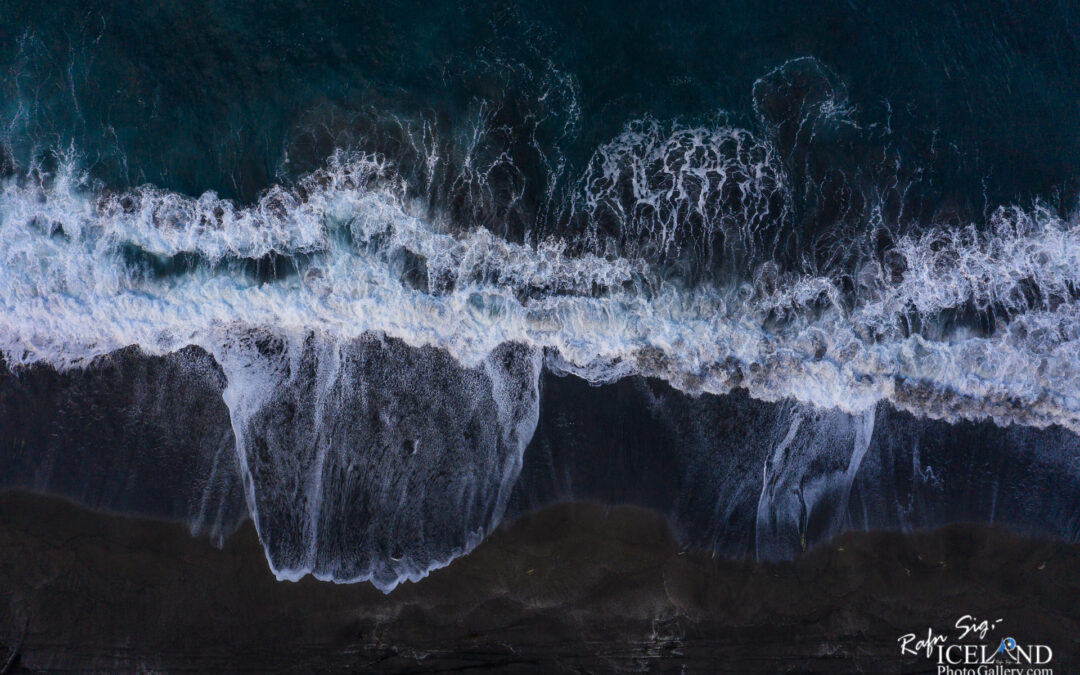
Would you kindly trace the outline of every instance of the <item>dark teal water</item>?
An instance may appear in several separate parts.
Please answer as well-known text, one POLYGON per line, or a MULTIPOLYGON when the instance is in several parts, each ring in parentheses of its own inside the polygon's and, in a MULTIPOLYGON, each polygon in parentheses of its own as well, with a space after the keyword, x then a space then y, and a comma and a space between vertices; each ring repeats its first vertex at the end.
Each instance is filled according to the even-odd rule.
POLYGON ((51 150, 75 147, 103 180, 118 187, 149 183, 191 194, 209 190, 247 201, 283 175, 315 166, 333 146, 366 142, 392 119, 431 119, 443 133, 463 135, 481 105, 499 107, 496 123, 511 126, 504 141, 523 162, 565 154, 571 174, 629 122, 649 116, 662 121, 730 116, 737 124, 754 127, 753 82, 793 58, 813 57, 838 77, 868 144, 893 146, 929 189, 965 209, 1040 196, 1067 208, 1076 195, 1080 164, 1080 9, 1065 0, 1040 2, 640 2, 540 3, 490 2, 214 2, 184 3, 6 2, 0 15, 0 53, 3 142, 22 166, 51 150))

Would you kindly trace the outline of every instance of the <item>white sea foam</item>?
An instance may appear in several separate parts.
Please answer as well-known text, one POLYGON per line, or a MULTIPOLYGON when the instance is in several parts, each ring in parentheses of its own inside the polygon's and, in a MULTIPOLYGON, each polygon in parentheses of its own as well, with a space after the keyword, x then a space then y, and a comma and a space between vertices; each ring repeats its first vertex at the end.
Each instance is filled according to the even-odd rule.
POLYGON ((845 293, 830 276, 780 274, 766 262, 755 279, 732 289, 684 288, 654 279, 643 259, 573 255, 557 240, 530 246, 504 241, 483 229, 456 235, 414 213, 390 164, 376 157, 340 155, 292 188, 274 187, 254 206, 241 208, 210 193, 194 199, 148 187, 117 195, 94 189, 70 167, 46 180, 8 180, 0 196, 0 348, 10 364, 48 363, 65 369, 133 343, 152 355, 196 344, 217 355, 230 334, 245 327, 271 326, 283 331, 313 332, 345 340, 374 332, 446 350, 465 366, 476 367, 501 343, 512 342, 558 351, 550 363, 598 382, 636 373, 664 378, 683 391, 723 393, 738 385, 763 400, 789 399, 859 414, 883 400, 922 416, 1044 426, 1055 423, 1080 431, 1080 311, 1073 296, 1080 285, 1080 226, 1042 209, 1001 208, 980 230, 931 228, 897 239, 889 270, 871 262, 856 272, 857 289, 845 293), (931 326, 946 311, 975 307, 995 312, 997 329, 981 336, 954 329, 911 332, 912 321, 931 326), (171 274, 151 274, 123 254, 125 247, 135 247, 151 257, 197 256, 201 263, 171 274), (297 271, 271 280, 255 280, 234 262, 275 254, 297 271), (428 289, 402 280, 403 253, 424 260, 428 289))
POLYGON ((790 219, 790 198, 785 169, 773 145, 745 130, 724 125, 667 126, 651 119, 632 122, 618 137, 597 149, 582 179, 581 195, 573 203, 587 215, 586 228, 595 248, 602 248, 604 235, 597 230, 607 221, 614 221, 624 251, 658 260, 671 259, 688 252, 713 265, 717 247, 728 259, 776 245, 777 229, 790 219))

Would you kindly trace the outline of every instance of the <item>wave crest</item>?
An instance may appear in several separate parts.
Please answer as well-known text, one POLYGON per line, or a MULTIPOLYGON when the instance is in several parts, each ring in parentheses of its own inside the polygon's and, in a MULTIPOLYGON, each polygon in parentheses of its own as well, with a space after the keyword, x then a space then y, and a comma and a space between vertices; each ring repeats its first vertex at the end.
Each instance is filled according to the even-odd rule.
POLYGON ((482 228, 457 234, 412 214, 407 187, 383 157, 337 153, 326 166, 290 187, 275 187, 249 208, 207 194, 194 199, 148 187, 121 195, 92 188, 71 169, 45 180, 8 180, 0 197, 0 306, 5 318, 0 340, 5 358, 12 364, 47 362, 63 369, 134 343, 150 353, 166 353, 194 343, 215 354, 235 326, 268 326, 350 340, 374 331, 414 345, 444 348, 466 367, 475 367, 502 343, 513 342, 548 350, 551 365, 598 382, 635 374, 660 377, 687 391, 721 393, 740 386, 762 400, 790 399, 859 414, 883 399, 919 415, 949 419, 993 419, 1001 423, 1078 427, 1077 318, 1080 228, 1043 207, 997 209, 983 228, 928 227, 897 237, 883 255, 842 273, 813 276, 764 262, 741 284, 686 286, 669 282, 646 259, 574 253, 562 240, 548 239, 534 246, 509 242, 482 228), (279 267, 274 274, 252 274, 254 263, 279 267))

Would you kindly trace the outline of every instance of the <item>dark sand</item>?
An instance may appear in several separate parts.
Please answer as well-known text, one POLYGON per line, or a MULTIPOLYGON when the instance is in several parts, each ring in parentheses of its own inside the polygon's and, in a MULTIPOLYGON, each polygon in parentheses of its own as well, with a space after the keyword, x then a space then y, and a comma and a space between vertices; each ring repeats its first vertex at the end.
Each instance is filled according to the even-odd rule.
POLYGON ((1021 640, 1048 644, 1055 650, 1054 673, 1078 672, 1080 657, 1080 546, 1024 539, 990 527, 957 525, 917 535, 851 533, 788 564, 723 561, 679 549, 662 517, 640 509, 582 504, 559 504, 501 527, 474 552, 416 584, 405 583, 387 597, 365 584, 337 585, 306 579, 298 583, 277 582, 269 571, 250 522, 220 550, 177 525, 93 513, 49 497, 0 493, 0 667, 12 672, 41 669, 123 671, 143 670, 260 671, 344 669, 372 672, 790 672, 934 672, 930 661, 899 657, 897 638, 904 633, 949 628, 961 614, 1004 619, 1003 630, 1021 640))

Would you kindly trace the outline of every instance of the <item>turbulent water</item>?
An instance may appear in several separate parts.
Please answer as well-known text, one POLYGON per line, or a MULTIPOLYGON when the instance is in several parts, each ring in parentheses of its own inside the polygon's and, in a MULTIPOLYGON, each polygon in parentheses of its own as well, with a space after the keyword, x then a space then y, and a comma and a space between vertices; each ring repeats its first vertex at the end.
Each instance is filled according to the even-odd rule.
POLYGON ((58 492, 96 507, 181 519, 219 539, 250 516, 278 577, 371 581, 386 591, 468 552, 505 516, 553 499, 590 498, 639 503, 665 511, 687 543, 727 554, 785 558, 848 527, 921 527, 959 519, 996 521, 1054 537, 1080 539, 1080 217, 1075 209, 1080 163, 1080 16, 1070 4, 919 7, 891 10, 871 5, 667 8, 659 4, 581 9, 479 3, 422 12, 403 3, 336 10, 286 5, 130 9, 75 2, 50 15, 38 7, 12 7, 1 16, 0 351, 9 371, 0 382, 0 484, 58 492))

